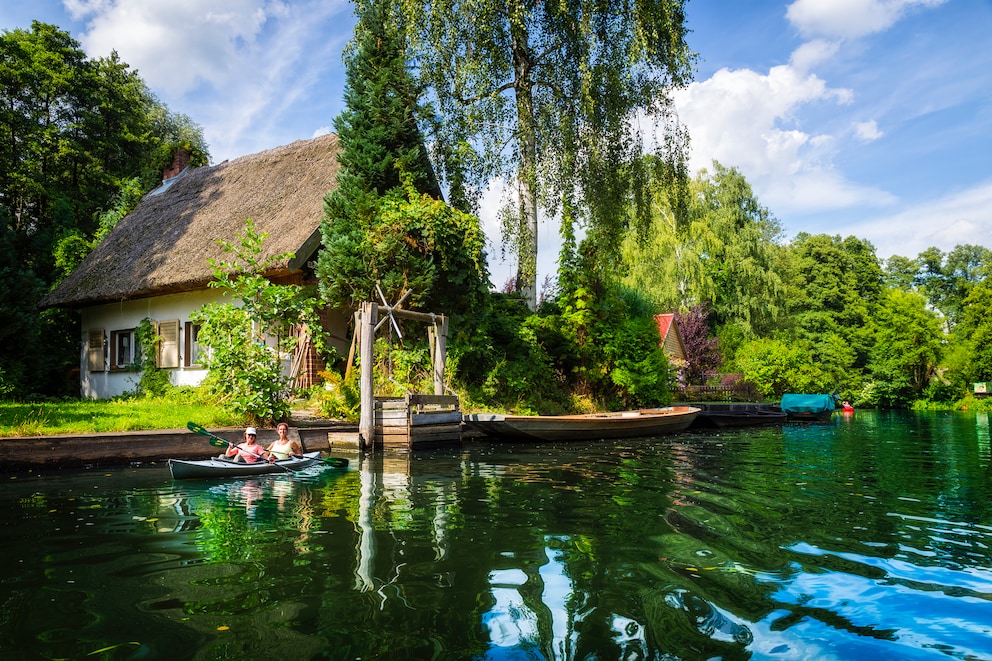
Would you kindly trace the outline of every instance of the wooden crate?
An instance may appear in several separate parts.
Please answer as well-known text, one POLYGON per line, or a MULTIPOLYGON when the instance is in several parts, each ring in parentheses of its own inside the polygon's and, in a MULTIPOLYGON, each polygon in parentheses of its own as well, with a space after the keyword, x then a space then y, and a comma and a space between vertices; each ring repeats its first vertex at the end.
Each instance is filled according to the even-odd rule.
POLYGON ((419 449, 460 443, 462 418, 457 397, 420 394, 409 394, 404 397, 389 398, 377 397, 375 401, 375 444, 385 449, 419 449))

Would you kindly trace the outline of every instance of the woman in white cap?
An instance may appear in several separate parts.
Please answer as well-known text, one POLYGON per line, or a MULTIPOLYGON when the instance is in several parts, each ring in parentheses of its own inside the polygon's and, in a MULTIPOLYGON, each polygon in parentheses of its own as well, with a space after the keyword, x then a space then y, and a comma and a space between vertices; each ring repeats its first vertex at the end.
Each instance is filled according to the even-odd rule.
POLYGON ((257 442, 257 430, 253 427, 248 427, 244 433, 245 441, 237 445, 229 444, 228 448, 224 456, 235 461, 247 463, 254 463, 260 460, 266 460, 266 451, 264 447, 257 442))

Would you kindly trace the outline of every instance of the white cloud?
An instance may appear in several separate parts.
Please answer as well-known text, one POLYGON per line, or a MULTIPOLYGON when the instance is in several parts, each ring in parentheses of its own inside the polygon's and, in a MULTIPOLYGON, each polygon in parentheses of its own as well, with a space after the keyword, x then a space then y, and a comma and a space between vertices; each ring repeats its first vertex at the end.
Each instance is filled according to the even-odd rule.
POLYGON ((808 168, 792 176, 774 177, 764 177, 751 182, 761 203, 766 206, 778 217, 799 216, 834 210, 870 207, 886 207, 897 203, 897 198, 890 193, 872 186, 859 184, 849 181, 839 172, 828 166, 808 168))
POLYGON ((786 17, 805 37, 825 37, 833 39, 854 39, 886 30, 906 14, 919 7, 933 7, 942 4, 947 0, 797 0, 787 7, 786 17))
POLYGON ((748 178, 760 200, 778 215, 845 208, 856 205, 891 203, 892 197, 877 189, 848 182, 830 166, 830 157, 837 148, 837 137, 827 134, 811 134, 797 126, 797 115, 805 105, 829 103, 842 106, 852 103, 853 95, 850 90, 830 87, 819 77, 788 65, 774 67, 765 75, 749 70, 721 70, 705 81, 692 84, 674 95, 680 118, 691 134, 691 167, 693 171, 708 167, 714 159, 726 166, 737 167, 748 178))
POLYGON ((210 4, 190 0, 167 1, 157 0, 118 0, 114 2, 77 3, 74 13, 87 21, 87 33, 80 39, 89 54, 104 54, 115 48, 132 66, 137 68, 145 81, 153 88, 169 96, 177 96, 191 91, 203 84, 219 88, 229 85, 231 73, 241 68, 245 61, 257 56, 258 38, 267 22, 277 20, 278 12, 268 12, 264 0, 213 0, 210 4))
POLYGON ((939 199, 890 215, 877 217, 854 227, 856 234, 871 241, 875 247, 879 257, 885 258, 895 255, 914 257, 927 248, 932 246, 947 251, 960 244, 980 244, 987 245, 988 237, 992 236, 992 179, 971 188, 953 193, 939 199))
POLYGON ((800 46, 793 52, 790 58, 790 65, 798 72, 807 72, 817 65, 828 60, 836 54, 840 47, 840 41, 830 41, 822 39, 816 39, 800 46))
POLYGON ((855 133, 860 140, 867 142, 873 141, 882 137, 885 134, 879 129, 875 120, 864 122, 857 122, 854 126, 855 133))
MULTIPOLYGON (((98 56, 116 50, 173 111, 186 113, 203 126, 215 161, 270 147, 307 135, 287 136, 286 113, 317 92, 316 85, 329 69, 340 69, 340 53, 351 32, 347 0, 288 2, 263 0, 125 0, 66 0, 66 6, 75 18, 86 22, 86 32, 79 38, 88 54, 98 56)), ((320 93, 340 97, 340 90, 327 90, 320 93)))
POLYGON ((849 180, 834 164, 837 154, 884 137, 876 121, 842 120, 846 107, 858 112, 853 89, 831 86, 813 70, 829 64, 841 51, 844 41, 885 30, 913 9, 938 5, 946 0, 796 0, 787 8, 787 17, 808 40, 793 51, 788 64, 771 67, 766 74, 746 69, 720 69, 707 80, 693 83, 673 95, 680 119, 688 128, 691 138, 690 168, 695 172, 714 161, 737 168, 747 177, 759 199, 780 218, 839 210, 891 206, 899 202, 893 194, 872 185, 849 180), (833 105, 837 112, 823 114, 823 108, 833 105), (827 119, 823 123, 812 124, 816 116, 827 119))

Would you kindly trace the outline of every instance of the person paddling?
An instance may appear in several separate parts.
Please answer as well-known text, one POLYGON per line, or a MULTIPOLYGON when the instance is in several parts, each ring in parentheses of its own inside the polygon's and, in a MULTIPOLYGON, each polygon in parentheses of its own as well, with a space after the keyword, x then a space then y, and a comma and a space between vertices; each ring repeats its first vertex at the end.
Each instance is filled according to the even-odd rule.
POLYGON ((279 439, 271 444, 267 449, 271 460, 284 460, 291 456, 299 458, 303 456, 303 451, 298 441, 289 439, 288 434, 289 429, 288 424, 284 422, 280 422, 275 429, 279 435, 279 439))
POLYGON ((244 433, 244 441, 238 445, 230 444, 223 457, 237 462, 248 463, 254 463, 260 460, 264 460, 266 452, 265 448, 257 442, 257 430, 253 427, 248 427, 244 433))

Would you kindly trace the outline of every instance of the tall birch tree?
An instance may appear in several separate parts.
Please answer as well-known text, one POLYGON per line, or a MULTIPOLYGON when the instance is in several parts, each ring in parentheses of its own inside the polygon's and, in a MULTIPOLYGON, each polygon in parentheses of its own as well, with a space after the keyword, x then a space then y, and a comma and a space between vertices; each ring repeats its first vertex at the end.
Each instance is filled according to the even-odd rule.
POLYGON ((675 120, 669 91, 688 82, 694 57, 685 43, 684 0, 552 0, 401 0, 408 22, 413 61, 433 103, 432 147, 444 178, 460 194, 473 185, 476 192, 497 177, 515 187, 516 202, 503 209, 504 250, 517 258, 517 288, 533 310, 536 306, 538 210, 562 218, 562 236, 574 237, 576 226, 584 228, 605 260, 616 254, 623 231, 631 222, 627 206, 633 193, 640 223, 649 221, 642 156, 648 150, 681 162, 686 140, 675 120))

